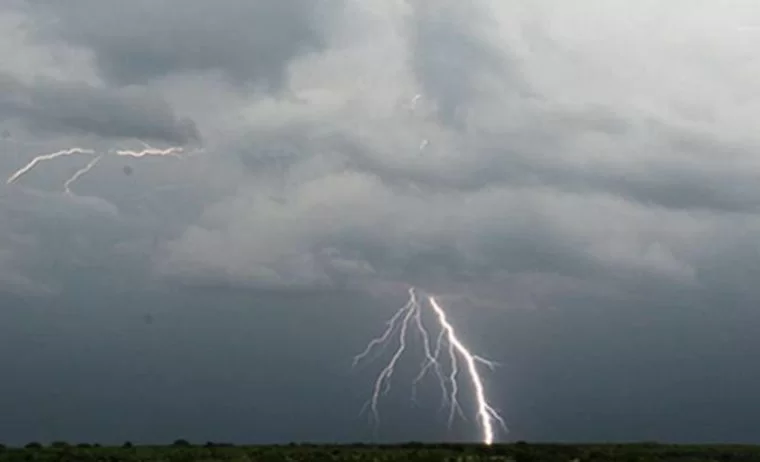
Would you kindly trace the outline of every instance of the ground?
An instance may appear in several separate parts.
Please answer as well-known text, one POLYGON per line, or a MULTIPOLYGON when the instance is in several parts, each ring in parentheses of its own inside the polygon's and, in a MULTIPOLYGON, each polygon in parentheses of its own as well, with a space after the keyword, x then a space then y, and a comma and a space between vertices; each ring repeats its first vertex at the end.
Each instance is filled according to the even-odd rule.
POLYGON ((56 443, 45 447, 32 443, 23 448, 5 448, 0 446, 0 462, 30 461, 41 462, 102 462, 138 462, 178 462, 203 461, 255 462, 284 461, 298 462, 339 461, 409 461, 443 461, 586 462, 641 462, 656 461, 679 462, 712 462, 716 461, 751 462, 760 461, 760 446, 710 445, 617 444, 580 445, 558 444, 534 444, 522 442, 488 447, 473 445, 426 444, 412 443, 392 446, 354 445, 333 446, 323 445, 295 444, 283 446, 237 446, 216 444, 192 445, 183 441, 178 441, 170 446, 134 446, 128 443, 121 447, 101 447, 96 445, 56 443))

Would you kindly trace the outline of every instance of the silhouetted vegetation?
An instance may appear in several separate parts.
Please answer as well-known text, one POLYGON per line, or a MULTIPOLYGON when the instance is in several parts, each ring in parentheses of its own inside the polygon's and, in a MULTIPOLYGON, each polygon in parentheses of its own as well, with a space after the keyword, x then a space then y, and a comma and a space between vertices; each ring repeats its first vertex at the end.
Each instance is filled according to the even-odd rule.
POLYGON ((344 461, 393 461, 416 462, 451 461, 570 462, 756 462, 760 461, 760 447, 732 445, 701 446, 697 445, 669 445, 652 443, 593 445, 537 444, 523 442, 487 447, 479 445, 457 444, 426 444, 415 442, 392 446, 358 444, 338 446, 307 444, 292 444, 280 446, 238 446, 210 442, 200 445, 191 445, 187 440, 178 440, 169 446, 140 446, 126 443, 120 447, 100 447, 96 445, 71 445, 59 442, 46 447, 38 443, 31 443, 22 448, 0 448, 0 462, 17 462, 33 460, 37 462, 58 462, 62 461, 95 462, 99 461, 120 462, 156 461, 185 462, 197 461, 212 462, 252 462, 287 461, 297 462, 344 461))

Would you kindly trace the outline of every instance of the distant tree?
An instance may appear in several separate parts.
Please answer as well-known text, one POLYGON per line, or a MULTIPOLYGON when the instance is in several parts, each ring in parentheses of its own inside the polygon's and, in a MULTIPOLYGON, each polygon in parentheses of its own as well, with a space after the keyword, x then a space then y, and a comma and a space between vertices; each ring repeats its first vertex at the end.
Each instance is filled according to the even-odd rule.
POLYGON ((123 443, 122 447, 125 448, 131 448, 133 447, 133 443, 129 441, 127 441, 123 443))
POLYGON ((414 441, 410 441, 400 445, 401 448, 411 449, 415 449, 424 447, 424 444, 420 442, 414 441))
POLYGON ((187 441, 188 440, 183 439, 178 439, 173 442, 172 446, 179 447, 188 447, 192 445, 187 441))
POLYGON ((63 441, 53 441, 50 446, 53 448, 61 449, 62 448, 66 448, 70 446, 67 442, 63 441))
POLYGON ((0 444, 0 452, 2 452, 6 450, 7 448, 4 444, 0 444))
POLYGON ((91 448, 92 446, 91 444, 87 443, 80 443, 76 445, 78 446, 76 447, 81 448, 91 448))
POLYGON ((31 442, 25 445, 26 450, 27 449, 39 449, 43 447, 43 446, 41 443, 37 442, 31 442))

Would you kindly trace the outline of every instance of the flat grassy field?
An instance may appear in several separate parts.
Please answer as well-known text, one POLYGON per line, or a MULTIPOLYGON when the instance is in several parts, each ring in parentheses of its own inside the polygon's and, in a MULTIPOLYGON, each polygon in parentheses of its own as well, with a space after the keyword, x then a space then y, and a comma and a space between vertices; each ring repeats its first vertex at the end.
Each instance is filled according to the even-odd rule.
POLYGON ((646 462, 650 461, 685 462, 708 462, 721 461, 744 462, 760 462, 760 446, 716 445, 615 444, 591 444, 585 445, 520 443, 490 446, 412 443, 392 446, 354 445, 331 446, 325 445, 295 444, 280 446, 240 446, 208 444, 196 446, 183 442, 178 442, 170 446, 133 446, 128 443, 121 447, 106 447, 57 443, 47 447, 31 444, 24 448, 7 448, 0 446, 0 462, 34 461, 39 462, 120 462, 183 462, 195 461, 202 462, 225 461, 233 462, 278 461, 304 462, 315 461, 410 461, 441 461, 588 462, 646 462))

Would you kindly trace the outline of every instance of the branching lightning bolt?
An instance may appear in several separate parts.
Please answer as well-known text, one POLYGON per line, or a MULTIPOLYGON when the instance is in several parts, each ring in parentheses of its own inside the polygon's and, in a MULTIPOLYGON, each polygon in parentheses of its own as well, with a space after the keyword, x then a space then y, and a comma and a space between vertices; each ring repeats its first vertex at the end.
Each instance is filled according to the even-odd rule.
POLYGON ((459 379, 460 372, 466 372, 469 378, 477 407, 477 420, 480 427, 483 443, 489 445, 493 443, 495 435, 494 426, 498 423, 502 429, 507 430, 504 420, 490 403, 487 398, 482 378, 478 369, 478 364, 482 364, 492 369, 496 364, 472 353, 459 339, 444 310, 433 296, 428 296, 426 301, 433 314, 439 329, 434 345, 431 345, 431 336, 422 320, 423 306, 418 299, 415 289, 409 288, 409 301, 388 321, 386 330, 379 336, 371 340, 363 351, 354 357, 354 367, 376 349, 387 346, 398 330, 398 346, 376 379, 371 397, 365 407, 369 407, 376 422, 379 422, 378 406, 380 398, 390 390, 392 377, 398 362, 406 350, 410 327, 420 334, 425 359, 418 374, 413 382, 414 392, 417 385, 432 368, 438 380, 443 394, 442 405, 449 405, 449 426, 452 423, 457 413, 464 417, 458 398, 460 388, 459 379), (448 355, 449 375, 444 374, 441 356, 445 350, 448 355), (460 371, 460 359, 464 361, 465 368, 460 371))
MULTIPOLYGON (((478 410, 478 419, 482 427, 483 435, 483 443, 491 445, 494 438, 493 422, 496 421, 505 429, 507 428, 503 420, 496 410, 488 403, 482 379, 477 369, 476 363, 482 363, 491 368, 495 367, 493 363, 471 353, 461 342, 457 336, 453 326, 449 323, 445 312, 438 303, 435 298, 431 296, 428 301, 435 312, 442 329, 446 332, 447 340, 451 348, 461 355, 465 360, 477 402, 478 410)), ((456 358, 453 354, 451 358, 456 358)))
MULTIPOLYGON (((81 177, 89 172, 102 160, 105 155, 112 155, 125 157, 140 158, 151 156, 167 156, 181 158, 181 154, 186 153, 183 147, 172 147, 165 149, 161 149, 155 148, 142 141, 139 142, 144 145, 144 149, 139 151, 123 149, 111 149, 93 159, 86 165, 74 173, 64 184, 65 193, 72 194, 70 187, 75 182, 81 177)), ((14 173, 7 179, 6 184, 11 184, 15 182, 22 176, 29 172, 42 162, 49 161, 60 157, 81 154, 96 155, 96 150, 76 147, 65 150, 58 151, 53 153, 40 155, 32 159, 30 162, 14 173)))

